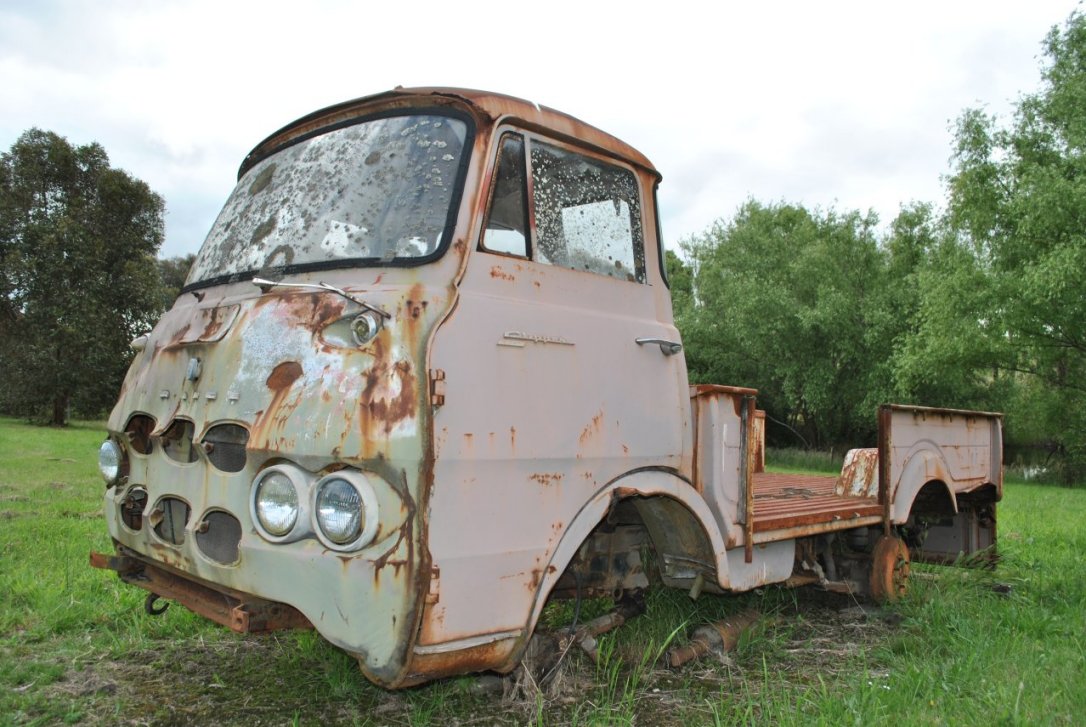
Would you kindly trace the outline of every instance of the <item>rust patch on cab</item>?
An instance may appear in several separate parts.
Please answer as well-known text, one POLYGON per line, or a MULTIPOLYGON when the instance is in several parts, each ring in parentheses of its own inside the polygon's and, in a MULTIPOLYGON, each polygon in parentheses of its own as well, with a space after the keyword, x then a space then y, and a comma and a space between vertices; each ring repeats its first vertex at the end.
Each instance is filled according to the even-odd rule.
POLYGON ((552 473, 538 473, 530 475, 529 479, 536 482, 542 486, 547 487, 551 485, 560 483, 563 477, 562 473, 558 472, 552 473))
POLYGON ((298 362, 290 361, 281 363, 275 367, 265 382, 267 386, 274 391, 279 392, 289 388, 303 373, 302 367, 298 362))
POLYGON ((398 361, 392 364, 379 360, 364 374, 365 384, 360 399, 362 408, 372 423, 380 425, 386 435, 390 433, 397 423, 415 416, 417 407, 416 392, 416 379, 409 361, 398 361))
POLYGON ((604 413, 601 409, 584 428, 579 437, 580 444, 583 445, 593 436, 600 431, 604 413))

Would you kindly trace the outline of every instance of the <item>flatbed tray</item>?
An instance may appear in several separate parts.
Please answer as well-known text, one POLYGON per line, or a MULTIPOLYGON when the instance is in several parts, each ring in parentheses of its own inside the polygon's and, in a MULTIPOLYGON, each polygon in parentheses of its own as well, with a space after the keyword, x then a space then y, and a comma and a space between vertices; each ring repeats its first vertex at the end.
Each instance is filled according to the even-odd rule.
POLYGON ((838 477, 764 472, 753 474, 753 532, 760 532, 823 524, 838 521, 849 521, 866 517, 881 516, 882 508, 875 498, 848 496, 834 494, 838 477))

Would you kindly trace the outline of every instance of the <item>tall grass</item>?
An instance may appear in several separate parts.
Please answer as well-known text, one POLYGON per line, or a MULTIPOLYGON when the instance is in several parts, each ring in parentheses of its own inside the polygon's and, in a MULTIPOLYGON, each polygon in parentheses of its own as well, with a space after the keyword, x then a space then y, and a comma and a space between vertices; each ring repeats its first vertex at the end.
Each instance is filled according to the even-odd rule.
POLYGON ((844 458, 844 453, 840 453, 792 448, 767 448, 765 458, 767 468, 775 471, 805 472, 835 474, 840 473, 844 458))
MULTIPOLYGON (((111 547, 101 513, 103 486, 93 464, 103 432, 97 424, 79 424, 64 430, 33 427, 0 418, 0 725, 90 722, 150 724, 482 724, 1013 724, 1081 724, 1086 704, 1086 491, 1011 482, 1000 506, 1000 564, 994 572, 916 565, 909 595, 895 607, 863 613, 847 598, 815 591, 768 588, 734 597, 704 595, 694 602, 682 591, 656 589, 649 594, 646 613, 600 639, 598 664, 571 650, 562 691, 516 702, 479 692, 470 676, 394 693, 377 689, 362 678, 354 661, 310 631, 240 637, 174 606, 159 618, 143 614, 143 592, 87 565, 87 552, 111 547), (728 658, 708 658, 672 672, 659 665, 659 654, 697 625, 727 617, 750 607, 765 615, 728 658)), ((837 471, 840 462, 820 464, 805 457, 791 466, 808 471, 837 471)), ((569 621, 569 606, 552 610, 553 626, 569 621)), ((594 616, 600 604, 584 605, 581 621, 594 616)))

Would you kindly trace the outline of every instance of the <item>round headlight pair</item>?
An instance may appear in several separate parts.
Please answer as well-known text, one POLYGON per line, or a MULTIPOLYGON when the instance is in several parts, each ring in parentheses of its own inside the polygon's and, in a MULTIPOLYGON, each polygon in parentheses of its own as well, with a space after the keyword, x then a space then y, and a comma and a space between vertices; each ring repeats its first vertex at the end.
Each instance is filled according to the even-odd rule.
POLYGON ((251 502, 251 515, 263 537, 272 542, 291 542, 315 534, 322 543, 334 550, 352 551, 367 546, 373 539, 378 526, 377 497, 372 485, 363 473, 356 471, 340 471, 324 477, 311 487, 312 475, 294 465, 282 464, 266 468, 255 480, 251 502))
POLYGON ((98 464, 100 472, 108 487, 112 487, 120 482, 124 473, 124 453, 120 445, 112 439, 106 439, 100 447, 98 454, 98 464))

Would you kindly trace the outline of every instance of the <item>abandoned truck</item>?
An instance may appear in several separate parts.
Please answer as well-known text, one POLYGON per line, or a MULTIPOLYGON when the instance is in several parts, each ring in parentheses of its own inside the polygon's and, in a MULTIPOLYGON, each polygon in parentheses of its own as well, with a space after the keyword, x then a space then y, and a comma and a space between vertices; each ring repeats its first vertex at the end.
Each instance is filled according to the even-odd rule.
POLYGON ((366 677, 389 689, 474 670, 510 671, 519 663, 548 598, 629 595, 656 583, 700 593, 740 592, 768 584, 810 584, 886 599, 902 592, 911 558, 949 561, 995 544, 995 503, 1002 497, 1001 420, 998 414, 887 405, 878 412, 878 448, 850 451, 838 478, 766 473, 762 465, 764 423, 750 388, 689 384, 665 276, 655 194, 660 176, 646 157, 619 140, 562 113, 510 97, 462 89, 397 89, 312 113, 270 136, 245 157, 237 185, 207 237, 178 300, 149 334, 140 338, 98 458, 107 485, 104 511, 116 553, 91 555, 91 562, 148 591, 147 611, 166 598, 240 632, 309 626, 357 658, 366 677))

